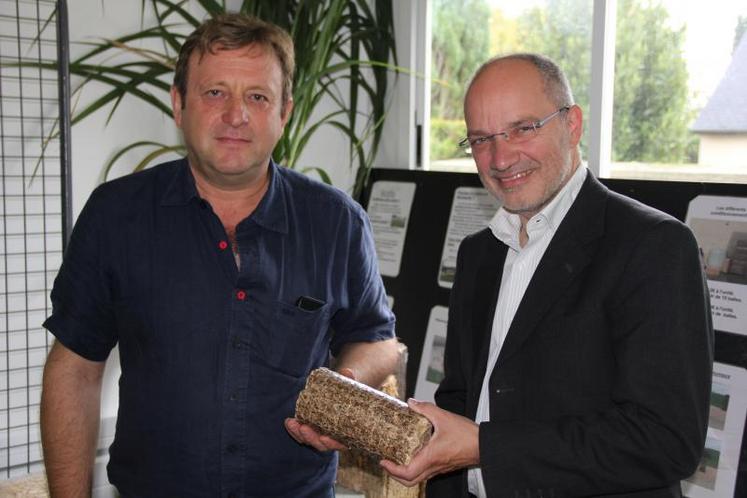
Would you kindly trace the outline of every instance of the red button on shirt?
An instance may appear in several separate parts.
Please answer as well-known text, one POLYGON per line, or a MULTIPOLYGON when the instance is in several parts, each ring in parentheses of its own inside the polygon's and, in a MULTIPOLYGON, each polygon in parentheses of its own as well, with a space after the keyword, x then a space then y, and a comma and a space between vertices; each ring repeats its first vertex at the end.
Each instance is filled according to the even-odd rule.
POLYGON ((218 245, 218 247, 222 250, 223 250, 227 249, 228 245, 227 241, 221 240, 218 245))
POLYGON ((241 301, 245 300, 246 296, 246 292, 242 290, 238 290, 236 294, 237 299, 241 300, 241 301))

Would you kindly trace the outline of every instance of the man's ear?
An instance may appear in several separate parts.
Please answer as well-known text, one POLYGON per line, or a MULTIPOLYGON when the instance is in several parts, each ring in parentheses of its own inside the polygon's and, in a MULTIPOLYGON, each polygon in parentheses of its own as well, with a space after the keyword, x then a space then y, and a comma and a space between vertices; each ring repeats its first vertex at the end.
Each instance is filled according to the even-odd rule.
POLYGON ((583 113, 581 108, 577 105, 572 105, 567 112, 566 120, 569 129, 571 141, 571 146, 577 146, 581 139, 583 131, 583 113))
POLYGON ((182 100, 181 95, 176 87, 172 86, 170 90, 171 101, 173 116, 177 127, 181 128, 182 108, 182 100))
POLYGON ((294 102, 292 98, 289 98, 281 108, 281 123, 284 128, 289 119, 293 110, 294 102))

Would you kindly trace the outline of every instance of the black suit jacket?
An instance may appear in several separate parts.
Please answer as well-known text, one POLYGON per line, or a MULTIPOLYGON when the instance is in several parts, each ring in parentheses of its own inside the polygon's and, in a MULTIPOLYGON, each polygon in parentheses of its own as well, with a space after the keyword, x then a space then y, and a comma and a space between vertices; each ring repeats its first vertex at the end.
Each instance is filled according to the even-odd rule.
MULTIPOLYGON (((707 425, 713 349, 713 335, 708 297, 699 250, 691 231, 678 220, 607 189, 590 174, 542 258, 518 308, 490 379, 490 421, 481 424, 479 434, 481 469, 489 497, 550 498, 611 495, 645 497, 680 497, 680 481, 693 473, 702 453, 707 425)), ((488 356, 490 334, 507 247, 487 229, 465 238, 460 247, 455 282, 451 292, 445 362, 445 377, 435 395, 438 406, 474 419, 488 356)), ((467 497, 466 470, 431 479, 427 498, 467 497)))

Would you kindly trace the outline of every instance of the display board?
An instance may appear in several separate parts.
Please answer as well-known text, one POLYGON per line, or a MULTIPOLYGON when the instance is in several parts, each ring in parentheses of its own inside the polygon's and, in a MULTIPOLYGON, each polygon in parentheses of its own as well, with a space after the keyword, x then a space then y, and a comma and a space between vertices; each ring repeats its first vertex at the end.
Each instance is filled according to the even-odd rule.
MULTIPOLYGON (((440 378, 439 363, 442 359, 445 330, 445 311, 449 304, 450 282, 453 278, 453 263, 460 238, 485 226, 495 210, 495 204, 482 188, 478 175, 469 173, 431 172, 395 169, 373 169, 368 187, 362 197, 363 207, 376 205, 375 211, 379 217, 373 224, 376 243, 385 245, 386 252, 395 254, 397 272, 381 272, 397 321, 397 335, 408 346, 407 396, 432 393, 440 378), (381 217, 383 205, 390 205, 391 217, 381 217), (377 232, 388 234, 377 238, 377 232)), ((699 469, 699 485, 685 490, 690 497, 747 497, 747 442, 733 456, 723 449, 726 434, 734 440, 745 440, 742 389, 735 376, 718 384, 728 385, 731 395, 716 391, 716 402, 713 397, 707 449, 715 460, 722 458, 718 476, 705 462, 699 469), (732 424, 730 433, 719 426, 719 413, 728 426, 735 413, 742 419, 732 424), (731 457, 729 483, 722 468, 726 457, 731 457), (726 410, 718 406, 731 401, 729 412, 731 419, 725 417, 726 410), (734 426, 740 433, 734 436, 734 426)), ((685 222, 691 202, 697 198, 732 198, 725 206, 712 208, 713 219, 726 220, 722 213, 740 216, 739 200, 747 197, 747 185, 605 179, 603 183, 609 188, 667 213, 685 222)), ((747 328, 738 323, 729 331, 717 329, 715 340, 715 361, 719 364, 718 375, 724 377, 733 371, 739 376, 747 369, 747 328)), ((741 233, 737 230, 730 240, 704 254, 704 260, 711 259, 712 265, 724 266, 716 280, 741 279, 741 233)), ((713 305, 715 290, 709 277, 713 305)), ((736 300, 739 296, 727 295, 725 299, 736 300)), ((711 227, 706 233, 716 232, 719 227, 711 227)), ((747 254, 747 233, 743 248, 747 254)))

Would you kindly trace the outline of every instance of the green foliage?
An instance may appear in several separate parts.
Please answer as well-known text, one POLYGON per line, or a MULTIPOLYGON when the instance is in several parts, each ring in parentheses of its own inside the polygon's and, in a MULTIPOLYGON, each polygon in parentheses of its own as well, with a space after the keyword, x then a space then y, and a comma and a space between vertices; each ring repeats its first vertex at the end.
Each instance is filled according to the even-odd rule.
POLYGON ((710 396, 710 405, 711 405, 725 411, 727 410, 730 398, 730 396, 726 394, 716 393, 718 392, 712 392, 710 396))
MULTIPOLYGON (((589 107, 589 92, 591 80, 591 35, 592 3, 575 0, 548 0, 546 8, 534 7, 517 20, 519 37, 517 46, 511 51, 522 52, 533 52, 546 55, 558 63, 566 74, 574 94, 574 99, 588 117, 589 107)), ((582 139, 582 155, 586 156, 589 132, 586 127, 582 139)))
POLYGON ((701 465, 704 467, 710 467, 714 469, 718 469, 718 463, 720 459, 720 453, 718 450, 707 447, 705 447, 701 459, 701 465))
MULTIPOLYGON (((294 109, 283 136, 274 151, 274 159, 292 168, 297 167, 299 156, 314 134, 323 126, 333 126, 349 138, 351 167, 357 169, 353 197, 359 196, 378 149, 386 110, 389 62, 396 59, 391 0, 244 0, 238 10, 278 24, 290 32, 295 44, 297 64, 293 91, 294 109), (334 109, 320 116, 315 111, 323 99, 332 100, 334 109), (358 108, 371 108, 364 115, 358 108)), ((171 117, 168 94, 179 49, 187 34, 201 22, 182 7, 185 2, 178 0, 142 0, 142 9, 152 9, 157 20, 155 24, 115 39, 93 43, 90 51, 70 63, 70 73, 84 79, 77 91, 93 82, 102 83, 106 89, 103 95, 77 111, 71 120, 76 123, 90 115, 108 109, 110 120, 126 96, 135 97, 171 117), (141 49, 142 42, 157 49, 141 49)), ((179 144, 157 144, 147 140, 123 146, 126 151, 144 147, 149 152, 137 168, 145 167, 149 161, 167 151, 184 151, 179 144)), ((227 11, 225 3, 214 0, 195 0, 207 16, 213 17, 227 11)), ((315 171, 327 182, 330 176, 318 165, 304 165, 301 171, 315 171)), ((122 153, 118 153, 103 171, 105 176, 122 153)), ((44 69, 57 69, 48 64, 44 69)))
POLYGON ((432 117, 430 122, 431 130, 430 136, 431 140, 430 154, 431 160, 435 160, 448 159, 465 155, 456 144, 464 137, 465 129, 464 121, 461 119, 445 119, 436 117, 432 117))
POLYGON ((489 55, 489 31, 490 9, 485 0, 433 0, 432 43, 432 76, 435 81, 431 89, 431 111, 434 116, 451 119, 461 119, 463 114, 462 101, 464 90, 471 76, 489 55))
MULTIPOLYGON (((697 138, 687 130, 695 114, 688 103, 688 73, 683 59, 684 31, 669 28, 667 11, 656 1, 618 0, 618 15, 614 87, 613 144, 612 157, 614 161, 676 162, 695 162, 697 155, 697 138)), ((490 16, 490 45, 502 53, 535 52, 549 56, 563 68, 573 89, 576 102, 588 117, 591 61, 592 2, 573 0, 547 0, 545 6, 531 8, 516 20, 505 17, 497 8, 490 16)), ((461 108, 462 93, 446 103, 438 103, 444 108, 461 108)), ((471 63, 449 70, 454 73, 471 69, 475 64, 471 63)), ((586 156, 588 127, 582 138, 582 154, 586 156)), ((438 24, 434 23, 434 40, 443 37, 438 24)), ((442 147, 438 140, 432 138, 431 151, 442 147)), ((448 114, 436 114, 438 107, 433 105, 434 116, 449 118, 448 114)))
POLYGON ((686 160, 692 137, 688 130, 688 125, 694 116, 694 112, 688 108, 688 73, 682 54, 684 42, 684 28, 676 31, 667 26, 668 14, 665 8, 658 4, 643 6, 636 0, 621 0, 618 5, 617 48, 616 54, 613 144, 612 157, 614 161, 632 161, 678 163, 686 160))

